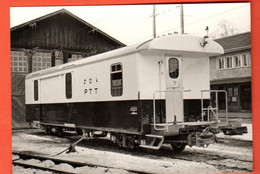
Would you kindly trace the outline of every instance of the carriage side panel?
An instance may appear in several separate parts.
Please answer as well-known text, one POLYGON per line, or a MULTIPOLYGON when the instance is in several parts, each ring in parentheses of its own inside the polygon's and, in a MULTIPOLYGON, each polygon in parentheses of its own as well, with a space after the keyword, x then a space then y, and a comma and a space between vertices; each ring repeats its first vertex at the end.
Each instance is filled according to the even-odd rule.
POLYGON ((136 63, 135 54, 132 54, 106 60, 91 64, 88 64, 72 68, 62 70, 33 79, 28 80, 29 85, 28 94, 34 96, 34 91, 33 82, 38 81, 39 85, 38 89, 39 95, 39 99, 35 101, 34 97, 28 97, 30 101, 27 106, 28 112, 28 121, 36 120, 48 124, 63 125, 67 123, 75 124, 78 127, 100 130, 112 130, 120 132, 130 132, 138 135, 142 130, 139 107, 136 72, 136 63), (122 82, 122 93, 120 94, 115 93, 114 97, 111 90, 112 76, 112 65, 121 64, 122 76, 121 82, 116 79, 116 83, 120 85, 122 82), (39 113, 34 112, 39 105, 41 105, 41 109, 39 113), (67 74, 71 74, 70 80, 67 83, 67 74), (69 97, 67 94, 69 89, 70 90, 69 97), (67 88, 69 83, 71 87, 67 88), (99 68, 97 70, 97 63, 99 68))
MULTIPOLYGON (((184 57, 183 60, 183 86, 184 90, 192 90, 189 92, 184 93, 184 99, 201 99, 201 90, 209 90, 210 88, 209 66, 209 58, 207 57, 194 57, 188 56, 190 57, 184 57)), ((204 98, 208 98, 210 97, 207 93, 206 95, 205 93, 204 98)))

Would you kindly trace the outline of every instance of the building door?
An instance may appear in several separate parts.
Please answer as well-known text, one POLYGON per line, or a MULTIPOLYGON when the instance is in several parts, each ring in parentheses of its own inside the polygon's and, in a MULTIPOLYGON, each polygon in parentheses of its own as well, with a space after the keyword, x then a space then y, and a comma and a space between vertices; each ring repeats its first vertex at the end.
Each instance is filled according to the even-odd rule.
POLYGON ((166 91, 167 91, 165 95, 166 101, 166 120, 167 122, 171 122, 175 121, 175 117, 177 122, 182 122, 184 118, 183 115, 183 106, 182 81, 182 59, 177 57, 167 56, 166 59, 166 91))
POLYGON ((241 85, 240 88, 240 92, 241 98, 240 103, 241 101, 241 110, 251 110, 251 84, 244 84, 246 85, 241 85))
MULTIPOLYGON (((219 94, 218 92, 218 109, 221 110, 226 110, 227 109, 226 106, 226 102, 225 93, 220 92, 219 94)), ((224 86, 218 86, 217 88, 216 86, 216 90, 225 90, 224 86)), ((215 98, 214 99, 215 101, 215 98)))

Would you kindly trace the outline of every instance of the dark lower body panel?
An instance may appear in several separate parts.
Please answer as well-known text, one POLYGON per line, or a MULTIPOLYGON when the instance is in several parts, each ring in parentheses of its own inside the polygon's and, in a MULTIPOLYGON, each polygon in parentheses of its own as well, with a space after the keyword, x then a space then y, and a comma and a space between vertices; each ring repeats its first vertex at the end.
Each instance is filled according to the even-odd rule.
MULTIPOLYGON (((115 132, 135 134, 142 135, 151 133, 150 123, 153 123, 153 100, 131 100, 127 101, 117 101, 95 102, 68 103, 46 104, 26 104, 26 121, 28 122, 39 121, 43 124, 58 125, 62 126, 64 123, 71 124, 75 124, 76 127, 81 128, 85 128, 95 130, 101 130, 111 132, 115 132)), ((193 115, 200 115, 201 106, 200 105, 200 100, 184 100, 184 113, 187 118, 192 117, 193 122, 193 115)), ((165 123, 165 100, 156 100, 156 123, 165 123)))

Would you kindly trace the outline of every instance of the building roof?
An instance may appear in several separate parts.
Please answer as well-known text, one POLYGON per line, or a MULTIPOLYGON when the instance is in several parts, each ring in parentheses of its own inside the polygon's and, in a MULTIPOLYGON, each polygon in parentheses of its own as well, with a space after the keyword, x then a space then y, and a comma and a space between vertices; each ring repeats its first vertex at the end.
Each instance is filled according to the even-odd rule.
POLYGON ((218 43, 224 48, 225 53, 236 51, 238 51, 246 49, 250 49, 251 47, 251 32, 245 32, 247 33, 243 33, 227 37, 214 40, 218 43))
POLYGON ((41 17, 37 18, 27 22, 11 28, 11 32, 21 28, 40 21, 50 17, 54 16, 58 14, 64 14, 64 13, 70 16, 78 21, 91 28, 95 31, 103 35, 113 41, 122 46, 126 46, 125 44, 112 37, 106 33, 102 31, 96 27, 87 22, 73 14, 67 10, 66 9, 63 9, 50 13, 41 17))

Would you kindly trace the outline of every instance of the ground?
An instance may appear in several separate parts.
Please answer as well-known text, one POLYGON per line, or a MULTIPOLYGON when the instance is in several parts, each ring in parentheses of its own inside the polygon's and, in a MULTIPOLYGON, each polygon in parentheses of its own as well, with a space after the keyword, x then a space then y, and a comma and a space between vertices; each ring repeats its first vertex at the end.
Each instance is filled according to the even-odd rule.
MULTIPOLYGON (((132 150, 121 149, 107 139, 86 140, 80 143, 76 148, 77 152, 71 153, 63 153, 55 157, 65 159, 69 159, 75 161, 85 162, 97 166, 101 165, 104 167, 86 168, 78 170, 78 173, 131 173, 131 170, 134 169, 144 173, 204 173, 247 173, 253 171, 252 146, 252 128, 248 123, 249 133, 242 136, 226 136, 222 134, 218 134, 219 139, 219 143, 213 144, 206 148, 191 147, 186 147, 182 153, 175 155, 170 146, 166 144, 158 151, 144 149, 140 148, 132 150)), ((72 136, 58 137, 47 135, 42 130, 36 129, 25 129, 21 130, 13 130, 12 143, 13 141, 13 150, 23 152, 33 152, 46 155, 55 155, 68 147, 72 143, 78 140, 81 136, 72 136)), ((13 166, 13 173, 34 173, 35 169, 24 169, 17 166, 13 166)), ((75 170, 74 168, 68 167, 68 170, 75 170)), ((43 173, 38 171, 35 173, 43 173)))

